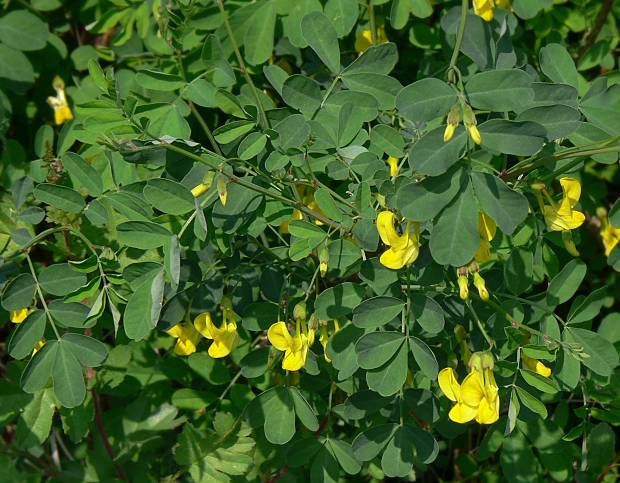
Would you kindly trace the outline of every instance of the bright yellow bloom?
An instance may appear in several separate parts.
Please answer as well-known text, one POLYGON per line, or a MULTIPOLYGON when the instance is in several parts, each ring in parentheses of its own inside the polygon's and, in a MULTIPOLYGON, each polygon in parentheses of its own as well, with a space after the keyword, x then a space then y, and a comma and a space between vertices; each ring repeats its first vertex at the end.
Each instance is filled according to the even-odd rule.
POLYGON ((480 145, 481 143, 481 136, 476 124, 470 124, 465 126, 466 127, 471 138, 475 144, 480 145))
POLYGON ((420 245, 419 240, 419 223, 414 223, 408 222, 403 234, 399 235, 395 227, 396 219, 395 215, 389 211, 381 211, 377 218, 377 229, 381 239, 385 245, 390 246, 380 257, 380 263, 388 268, 395 269, 399 269, 414 262, 418 258, 420 245))
POLYGON ((522 353, 521 359, 526 369, 528 369, 544 377, 550 377, 552 372, 550 368, 538 360, 530 357, 522 353))
POLYGON ((53 81, 53 87, 56 92, 56 96, 49 96, 47 99, 48 104, 53 108, 54 114, 55 124, 60 125, 67 121, 72 120, 74 117, 72 112, 68 104, 64 87, 65 87, 64 82, 59 76, 56 76, 53 81))
POLYGON ((578 203, 581 193, 581 183, 576 179, 568 177, 560 178, 560 183, 563 190, 563 197, 559 206, 553 201, 546 191, 543 191, 552 205, 543 205, 543 213, 547 224, 550 229, 554 231, 563 231, 575 229, 582 225, 585 220, 585 215, 579 211, 573 210, 574 206, 578 203))
POLYGON ((478 229, 480 237, 480 243, 479 248, 475 256, 475 260, 479 263, 483 263, 489 261, 491 257, 490 247, 491 248, 490 243, 496 235, 496 224, 494 220, 483 212, 479 212, 478 229))
POLYGON ((600 221, 600 234, 605 251, 605 255, 609 256, 620 240, 620 228, 613 227, 610 223, 605 208, 599 207, 597 210, 597 215, 600 221))
POLYGON ((19 324, 23 322, 26 319, 30 312, 29 308, 25 307, 27 308, 17 309, 19 310, 10 311, 10 320, 12 323, 19 324))
MULTIPOLYGON (((370 29, 366 29, 361 32, 357 37, 355 43, 355 48, 356 52, 361 53, 368 49, 369 47, 373 45, 372 38, 372 34, 370 29)), ((382 24, 378 26, 376 33, 375 45, 388 42, 385 30, 385 26, 382 24)))
POLYGON ((457 380, 453 369, 449 367, 440 371, 438 378, 439 386, 446 397, 456 403, 449 413, 449 418, 453 421, 459 423, 466 423, 474 419, 481 424, 491 424, 499 420, 499 404, 498 389, 491 367, 480 370, 473 368, 460 385, 457 380))
MULTIPOLYGON (((325 322, 320 324, 320 332, 319 341, 323 347, 324 351, 324 357, 327 363, 331 363, 331 359, 328 356, 326 352, 326 348, 330 338, 331 337, 328 332, 328 324, 329 323, 325 322)), ((334 331, 332 335, 338 332, 340 328, 338 321, 334 319, 334 331)))
POLYGON ((457 125, 449 124, 447 124, 444 132, 444 136, 443 138, 444 142, 448 142, 453 138, 457 125))
POLYGON ((197 316, 194 321, 194 327, 202 336, 213 341, 208 350, 208 354, 213 358, 222 358, 227 356, 237 347, 240 339, 237 330, 237 326, 230 299, 224 298, 221 304, 223 315, 222 325, 218 328, 213 322, 209 312, 205 312, 197 316))
POLYGON ((399 171, 399 159, 395 157, 391 156, 390 155, 386 161, 386 162, 389 166, 390 170, 390 177, 394 177, 398 175, 399 171))
POLYGON ((494 16, 494 9, 499 6, 505 9, 510 10, 510 0, 473 0, 474 13, 482 18, 486 21, 491 21, 494 16))
POLYGON ((188 322, 181 322, 167 330, 167 334, 177 339, 174 349, 175 354, 180 355, 189 355, 196 352, 196 347, 200 338, 200 334, 197 332, 192 324, 188 322))
POLYGON ((296 322, 296 330, 294 335, 291 335, 285 322, 280 321, 271 325, 268 331, 268 339, 275 349, 285 352, 282 364, 282 368, 289 371, 297 371, 304 367, 307 357, 308 350, 314 342, 314 330, 307 328, 305 321, 298 319, 296 322))

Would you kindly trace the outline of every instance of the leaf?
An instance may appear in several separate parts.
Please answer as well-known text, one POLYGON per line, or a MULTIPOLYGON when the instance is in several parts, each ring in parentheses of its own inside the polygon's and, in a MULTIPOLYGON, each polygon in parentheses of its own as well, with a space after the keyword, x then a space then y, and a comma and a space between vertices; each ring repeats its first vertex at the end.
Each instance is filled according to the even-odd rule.
POLYGON ((593 291, 584 298, 575 298, 571 306, 567 319, 567 324, 578 324, 591 321, 599 314, 605 302, 607 295, 607 287, 603 286, 593 291))
POLYGON ((435 334, 440 332, 443 330, 445 322, 444 312, 440 305, 434 300, 428 296, 423 294, 413 294, 411 298, 412 310, 415 320, 422 328, 422 329, 431 334, 435 334))
POLYGON ((53 394, 51 388, 37 391, 34 397, 25 407, 19 418, 16 431, 17 445, 20 449, 27 450, 42 445, 48 438, 52 425, 55 407, 53 394))
POLYGON ((518 295, 530 289, 533 283, 533 276, 534 256, 532 251, 514 248, 504 266, 504 279, 509 290, 516 295, 518 295))
POLYGON ((146 70, 146 69, 138 72, 135 77, 136 83, 143 88, 158 91, 174 91, 183 87, 186 83, 182 78, 176 75, 152 70, 146 70))
POLYGON ((369 461, 375 458, 385 447, 398 427, 396 423, 386 423, 371 427, 358 434, 352 442, 353 453, 358 461, 369 461))
POLYGON ((419 174, 431 176, 437 176, 445 173, 461 158, 467 143, 467 134, 464 128, 458 127, 452 139, 446 143, 443 138, 445 126, 441 126, 424 134, 416 143, 412 145, 409 151, 409 164, 419 174))
POLYGON ((58 348, 58 343, 55 339, 47 342, 31 359, 22 374, 20 383, 22 388, 25 392, 33 394, 43 389, 48 383, 58 348))
POLYGON ((581 116, 578 110, 567 106, 559 105, 554 106, 536 107, 524 111, 519 114, 516 119, 518 121, 532 121, 541 125, 546 129, 547 135, 547 140, 551 141, 569 136, 579 128, 581 116))
POLYGON ((407 379, 408 365, 408 353, 407 344, 403 343, 397 350, 393 356, 386 364, 381 367, 373 369, 367 371, 366 376, 366 381, 369 388, 377 392, 383 396, 389 396, 395 394, 401 390, 407 379))
POLYGON ((29 307, 32 303, 36 288, 36 284, 31 274, 27 273, 23 273, 18 275, 6 284, 2 296, 2 306, 5 310, 10 311, 18 310, 29 307))
POLYGON ((311 431, 317 431, 319 428, 319 422, 314 411, 308 402, 301 393, 299 389, 295 387, 289 387, 289 392, 293 400, 296 416, 307 429, 311 431))
MULTIPOLYGON (((85 323, 89 312, 89 307, 81 303, 71 302, 64 302, 60 300, 53 300, 47 304, 54 320, 59 324, 64 327, 84 328, 85 323)), ((92 281, 100 283, 100 279, 97 278, 92 281)))
POLYGON ((231 143, 240 137, 254 129, 256 124, 254 122, 243 120, 238 120, 227 123, 215 129, 213 133, 215 138, 218 143, 225 144, 231 143))
POLYGON ((497 70, 482 72, 473 75, 466 84, 465 89, 469 100, 473 108, 500 112, 521 110, 522 106, 534 99, 534 92, 532 88, 532 78, 525 71, 515 69, 497 70))
POLYGON ((293 75, 284 82, 282 89, 282 98, 288 105, 305 113, 312 113, 320 107, 322 101, 322 97, 320 85, 314 80, 302 75, 293 75))
POLYGON ((522 156, 529 156, 537 153, 542 147, 545 141, 547 134, 543 126, 534 122, 526 121, 522 122, 498 119, 491 119, 478 126, 482 141, 482 146, 501 153, 522 156))
POLYGON ((354 455, 350 444, 344 441, 335 439, 328 439, 327 443, 331 449, 333 454, 341 468, 350 475, 356 475, 361 469, 361 464, 357 460, 354 455))
POLYGON ((439 370, 437 361, 434 354, 427 344, 415 337, 410 336, 409 341, 411 350, 415 360, 424 375, 430 379, 435 381, 439 370))
POLYGON ((307 141, 311 131, 310 125, 306 121, 302 114, 293 114, 285 118, 276 125, 275 125, 274 129, 279 135, 277 143, 284 152, 292 148, 301 149, 307 141))
POLYGON ((180 409, 193 410, 193 411, 205 409, 217 399, 215 394, 212 392, 207 392, 189 388, 183 388, 177 390, 172 394, 171 401, 173 405, 180 409))
POLYGON ((87 280, 86 276, 82 273, 73 270, 68 263, 60 263, 47 266, 40 271, 38 278, 40 286, 49 294, 60 296, 66 295, 76 290, 86 284, 87 280))
POLYGON ((454 89, 444 82, 436 78, 427 78, 418 81, 403 88, 396 97, 396 106, 402 115, 411 121, 418 122, 429 121, 445 115, 457 101, 457 95, 454 89))
POLYGON ((334 26, 328 17, 322 13, 316 11, 307 14, 302 18, 301 25, 302 34, 305 40, 331 72, 335 74, 339 73, 341 69, 340 62, 340 52, 338 42, 338 35, 334 26))
MULTIPOLYGON (((265 197, 261 194, 235 183, 228 184, 228 200, 225 206, 220 203, 216 203, 211 214, 213 225, 218 228, 222 228, 224 233, 231 234, 237 232, 240 227, 249 225, 250 221, 256 217, 260 205, 265 197)), ((250 181, 252 178, 244 178, 245 181, 250 181)))
POLYGON ((83 197, 76 191, 71 188, 65 186, 46 183, 42 183, 36 186, 33 193, 36 199, 51 206, 70 213, 77 213, 81 212, 85 205, 83 197))
POLYGON ((366 50, 348 66, 344 70, 341 74, 345 77, 350 74, 368 73, 375 74, 389 74, 394 68, 398 60, 398 52, 396 44, 390 42, 377 45, 373 45, 366 50))
POLYGON ((372 146, 377 148, 390 156, 401 158, 405 152, 403 152, 405 145, 404 140, 398 131, 391 127, 383 124, 379 124, 373 128, 370 135, 372 146))
POLYGON ((60 403, 65 407, 71 408, 80 405, 84 400, 86 393, 86 389, 81 366, 66 342, 60 340, 57 345, 58 347, 52 369, 52 376, 54 387, 54 392, 60 403))
POLYGON ((594 372, 604 377, 611 376, 614 370, 620 363, 618 353, 612 343, 605 338, 598 334, 585 329, 573 327, 567 327, 564 331, 563 335, 565 340, 569 342, 574 342, 582 346, 584 351, 589 357, 582 358, 581 362, 594 372))
POLYGON ((521 375, 525 381, 529 384, 542 392, 549 394, 553 394, 557 393, 559 389, 552 379, 547 378, 532 371, 525 369, 520 369, 521 375))
POLYGON ((405 337, 402 333, 393 331, 382 331, 380 332, 373 332, 363 335, 357 342, 355 348, 359 366, 364 369, 376 369, 388 362, 405 342, 405 337))
POLYGON ((264 148, 266 144, 267 140, 267 136, 262 133, 255 132, 250 134, 242 140, 238 147, 237 153, 239 158, 242 160, 248 160, 257 156, 264 148))
POLYGON ((160 247, 169 241, 171 234, 165 227, 155 223, 147 221, 130 221, 121 223, 116 227, 119 243, 135 248, 146 250, 160 247))
POLYGON ((392 297, 375 297, 364 301, 353 309, 353 324, 361 328, 373 329, 381 326, 391 321, 401 313, 405 305, 403 301, 392 297))
POLYGON ((412 182, 404 185, 399 188, 396 195, 395 204, 405 218, 412 221, 427 221, 438 215, 455 197, 460 190, 462 185, 465 181, 465 174, 464 170, 455 168, 450 170, 446 173, 436 177, 427 178, 419 182, 412 182))
POLYGON ((158 322, 162 305, 164 281, 163 272, 161 269, 148 277, 134 292, 129 299, 124 314, 124 327, 127 337, 134 340, 141 340, 147 337, 158 322))
POLYGON ((573 259, 567 264, 561 270, 550 282, 547 291, 547 303, 553 306, 559 305, 569 300, 575 293, 579 287, 585 276, 587 271, 587 267, 585 263, 579 259, 573 259))
POLYGON ((353 73, 342 77, 343 84, 351 91, 362 92, 372 96, 377 100, 379 110, 390 110, 395 108, 396 97, 403 87, 399 81, 393 77, 384 74, 368 73, 353 73))
POLYGON ((0 17, 0 40, 6 45, 12 48, 23 51, 35 51, 43 49, 48 41, 49 33, 47 23, 26 10, 14 10, 0 17))
POLYGON ((16 327, 12 334, 8 344, 8 351, 11 356, 16 359, 22 359, 31 354, 36 344, 43 336, 46 325, 46 315, 44 311, 36 310, 29 314, 24 321, 16 327))
POLYGON ((91 337, 75 333, 65 333, 62 337, 63 347, 67 348, 83 366, 90 367, 97 367, 103 364, 108 355, 108 351, 105 345, 101 342, 91 337))
POLYGON ((529 409, 534 412, 538 414, 544 419, 548 418, 548 413, 546 408, 544 404, 537 398, 533 396, 523 388, 517 386, 515 388, 521 402, 529 409))
POLYGON ((63 165, 71 177, 73 183, 86 189, 87 193, 91 196, 96 197, 101 195, 103 191, 103 184, 101 175, 79 155, 71 152, 65 152, 62 156, 63 165))
POLYGON ((295 433, 295 413, 294 404, 288 389, 284 387, 276 387, 258 397, 263 399, 267 393, 269 396, 262 405, 265 418, 264 426, 265 436, 268 441, 273 444, 280 445, 284 444, 291 440, 295 433))
POLYGON ((245 57, 249 64, 256 65, 266 62, 271 57, 273 50, 276 15, 276 9, 274 1, 263 2, 247 23, 247 29, 245 33, 243 42, 245 57))
POLYGON ((560 84, 567 84, 578 90, 579 85, 578 78, 579 76, 571 56, 562 45, 555 43, 550 43, 541 48, 539 53, 541 69, 546 76, 554 82, 560 84))
POLYGON ((353 309, 361 302, 364 294, 364 289, 362 285, 356 284, 349 282, 345 282, 330 288, 324 291, 316 298, 315 305, 317 316, 320 320, 329 320, 345 316, 351 313, 353 309))
POLYGON ((177 215, 182 215, 194 210, 195 206, 194 198, 189 189, 183 185, 175 181, 161 178, 150 179, 144 188, 143 193, 147 201, 155 208, 162 212, 177 215))
POLYGON ((33 84, 35 79, 35 74, 33 66, 25 55, 21 52, 13 49, 3 44, 0 44, 0 78, 7 87, 16 92, 23 92, 33 84))
POLYGON ((479 247, 480 241, 478 230, 478 211, 471 184, 467 183, 453 201, 444 210, 438 218, 431 234, 430 243, 431 254, 434 260, 441 265, 450 265, 457 267, 465 265, 471 261, 479 247))
POLYGON ((481 210, 492 218, 503 232, 507 235, 512 235, 516 228, 524 221, 527 216, 529 206, 527 200, 523 194, 509 188, 501 179, 488 173, 472 172, 471 178, 476 196, 480 204, 481 210))
POLYGON ((324 12, 331 22, 336 30, 338 37, 341 38, 349 34, 355 25, 359 14, 358 4, 357 0, 328 0, 325 5, 324 12))

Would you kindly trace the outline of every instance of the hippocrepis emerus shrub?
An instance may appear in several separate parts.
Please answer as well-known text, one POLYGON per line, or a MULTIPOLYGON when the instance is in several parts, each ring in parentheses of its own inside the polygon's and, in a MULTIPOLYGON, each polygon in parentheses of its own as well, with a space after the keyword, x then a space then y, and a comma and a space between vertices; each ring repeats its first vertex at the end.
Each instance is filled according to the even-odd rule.
POLYGON ((0 129, 3 141, 2 304, 7 321, 0 411, 3 469, 12 481, 309 481, 456 480, 491 481, 614 481, 618 474, 614 426, 619 424, 617 273, 620 268, 617 168, 620 148, 620 89, 617 83, 618 6, 609 1, 427 0, 92 1, 78 4, 41 0, 9 5, 0 18, 0 129))

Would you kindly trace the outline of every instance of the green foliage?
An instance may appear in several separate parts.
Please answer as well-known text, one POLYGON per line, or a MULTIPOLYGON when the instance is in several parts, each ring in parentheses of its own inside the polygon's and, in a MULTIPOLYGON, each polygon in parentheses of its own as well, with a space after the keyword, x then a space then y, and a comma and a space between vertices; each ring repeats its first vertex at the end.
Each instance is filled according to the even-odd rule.
POLYGON ((171 0, 30 1, 6 3, 0 11, 1 287, 3 346, 0 385, 0 472, 6 481, 382 481, 386 479, 500 481, 614 481, 618 478, 616 428, 620 422, 618 274, 620 270, 620 217, 618 157, 620 150, 620 95, 617 48, 620 4, 590 0, 555 1, 513 0, 510 10, 497 6, 491 19, 467 1, 445 0, 171 0))

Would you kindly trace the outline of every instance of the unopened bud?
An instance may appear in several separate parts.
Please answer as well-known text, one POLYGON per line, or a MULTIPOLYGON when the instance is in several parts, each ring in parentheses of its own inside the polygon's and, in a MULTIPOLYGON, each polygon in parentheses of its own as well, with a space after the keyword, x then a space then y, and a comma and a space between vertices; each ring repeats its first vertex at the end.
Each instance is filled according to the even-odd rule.
POLYGON ((489 352, 482 352, 484 353, 480 353, 480 355, 481 365, 483 369, 491 369, 491 371, 494 367, 494 359, 493 355, 489 352))
POLYGON ((447 124, 444 132, 444 136, 443 139, 445 143, 449 142, 453 137, 456 129, 456 126, 452 124, 447 124))
POLYGON ((459 288, 459 295, 461 299, 465 301, 469 299, 468 280, 467 275, 459 275, 457 281, 459 288))
POLYGON ((226 180, 224 177, 220 176, 217 180, 217 189, 220 200, 222 204, 222 205, 226 205, 227 199, 227 185, 226 180))
POLYGON ((483 368, 482 365, 482 360, 481 353, 477 352, 475 352, 470 357, 468 365, 470 370, 476 370, 480 372, 481 372, 483 368))
POLYGON ((319 252, 319 261, 320 263, 319 268, 321 276, 322 278, 326 275, 328 268, 329 257, 329 253, 326 247, 324 245, 319 252))
POLYGON ((299 302, 301 303, 296 304, 293 311, 293 318, 296 320, 305 320, 307 317, 306 304, 303 302, 299 302))
POLYGON ((489 293, 486 287, 485 282, 479 272, 475 272, 473 275, 474 280, 474 284, 478 291, 480 298, 485 301, 489 301, 489 293))
POLYGON ((570 230, 566 230, 562 232, 562 239, 565 247, 569 254, 576 257, 580 255, 578 251, 572 238, 572 234, 570 230))

